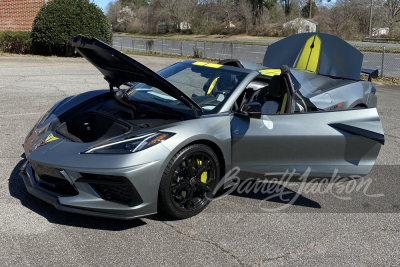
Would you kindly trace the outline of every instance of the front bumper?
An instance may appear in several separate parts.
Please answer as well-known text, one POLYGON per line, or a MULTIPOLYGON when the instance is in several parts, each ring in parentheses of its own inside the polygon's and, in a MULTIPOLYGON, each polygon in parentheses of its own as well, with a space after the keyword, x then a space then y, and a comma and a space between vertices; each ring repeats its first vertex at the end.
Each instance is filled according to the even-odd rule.
POLYGON ((103 199, 98 195, 94 191, 90 192, 90 186, 87 184, 78 185, 77 191, 77 195, 73 196, 67 196, 48 190, 39 184, 35 177, 34 171, 27 161, 21 169, 20 175, 23 179, 25 185, 28 192, 34 196, 52 205, 57 209, 63 211, 86 215, 109 218, 127 220, 146 216, 157 213, 156 203, 152 202, 145 202, 135 206, 131 207, 130 206, 111 202, 103 199))

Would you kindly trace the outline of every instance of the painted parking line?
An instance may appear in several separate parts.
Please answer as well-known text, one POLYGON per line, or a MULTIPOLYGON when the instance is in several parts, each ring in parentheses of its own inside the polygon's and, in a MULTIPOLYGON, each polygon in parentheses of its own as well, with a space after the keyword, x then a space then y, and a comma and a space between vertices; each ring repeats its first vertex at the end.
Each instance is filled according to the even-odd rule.
POLYGON ((249 53, 258 54, 265 54, 265 52, 251 52, 249 53))
POLYGON ((220 53, 216 53, 214 54, 221 55, 231 56, 231 54, 224 54, 220 53))

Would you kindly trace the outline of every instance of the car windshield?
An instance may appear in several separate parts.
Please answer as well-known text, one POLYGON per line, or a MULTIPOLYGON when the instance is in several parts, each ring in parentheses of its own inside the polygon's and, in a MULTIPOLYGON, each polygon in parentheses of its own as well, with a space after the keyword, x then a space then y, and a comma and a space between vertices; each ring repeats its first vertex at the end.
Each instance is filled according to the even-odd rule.
MULTIPOLYGON (((221 68, 221 65, 201 62, 192 62, 184 61, 171 66, 157 73, 185 94, 195 101, 203 110, 204 114, 210 114, 217 113, 240 82, 246 77, 248 73, 240 71, 236 71, 233 67, 227 67, 221 68)), ((165 93, 161 90, 143 83, 136 83, 127 92, 131 101, 142 101, 151 102, 162 105, 182 111, 190 109, 180 101, 165 93)))

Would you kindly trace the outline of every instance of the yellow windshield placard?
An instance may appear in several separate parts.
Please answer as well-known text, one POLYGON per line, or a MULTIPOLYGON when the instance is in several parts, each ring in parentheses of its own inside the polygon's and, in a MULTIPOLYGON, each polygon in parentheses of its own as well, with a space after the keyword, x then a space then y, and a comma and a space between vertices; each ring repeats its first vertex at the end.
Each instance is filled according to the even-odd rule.
POLYGON ((269 76, 271 77, 276 75, 280 75, 281 74, 281 70, 279 69, 263 69, 265 70, 260 70, 259 73, 265 76, 269 76))
POLYGON ((213 68, 219 68, 223 66, 223 65, 212 63, 200 62, 198 61, 191 64, 195 65, 202 66, 213 68))
POLYGON ((321 39, 315 34, 308 39, 305 44, 298 61, 296 66, 295 69, 299 70, 312 72, 316 73, 317 72, 320 55, 321 49, 321 39))

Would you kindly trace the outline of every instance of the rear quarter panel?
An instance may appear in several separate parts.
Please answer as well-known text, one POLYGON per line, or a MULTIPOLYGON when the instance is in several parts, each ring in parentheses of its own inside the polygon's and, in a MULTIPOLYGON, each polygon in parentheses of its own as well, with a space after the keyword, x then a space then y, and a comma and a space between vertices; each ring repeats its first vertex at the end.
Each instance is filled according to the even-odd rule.
POLYGON ((354 83, 349 84, 328 90, 314 95, 310 95, 310 100, 315 106, 319 108, 327 111, 332 110, 349 109, 353 108, 358 105, 362 105, 368 107, 376 107, 373 102, 368 102, 372 86, 371 82, 363 81, 359 81, 354 83))

